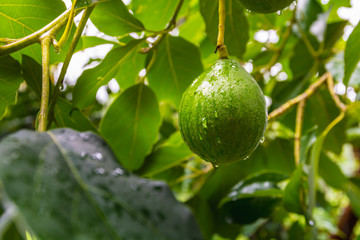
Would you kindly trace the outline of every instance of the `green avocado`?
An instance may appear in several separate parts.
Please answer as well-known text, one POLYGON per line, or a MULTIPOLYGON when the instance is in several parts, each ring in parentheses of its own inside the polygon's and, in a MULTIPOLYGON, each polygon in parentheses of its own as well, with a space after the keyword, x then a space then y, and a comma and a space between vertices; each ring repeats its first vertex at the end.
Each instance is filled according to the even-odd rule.
POLYGON ((283 9, 291 4, 295 0, 240 0, 241 4, 249 10, 253 12, 262 13, 269 13, 276 12, 283 9))
POLYGON ((236 60, 228 59, 219 59, 215 64, 200 75, 187 89, 184 93, 179 108, 179 124, 181 133, 184 140, 191 150, 203 159, 216 165, 229 163, 245 159, 255 150, 264 134, 267 122, 267 111, 264 96, 259 86, 253 78, 236 60))

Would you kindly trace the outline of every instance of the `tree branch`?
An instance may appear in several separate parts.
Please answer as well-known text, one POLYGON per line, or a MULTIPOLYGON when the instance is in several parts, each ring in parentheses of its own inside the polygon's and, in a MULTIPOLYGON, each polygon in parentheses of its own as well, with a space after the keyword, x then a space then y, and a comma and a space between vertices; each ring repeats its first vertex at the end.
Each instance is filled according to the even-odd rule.
POLYGON ((296 97, 288 101, 278 108, 273 111, 269 114, 268 119, 269 121, 272 120, 280 115, 284 113, 288 110, 293 106, 303 100, 309 97, 320 87, 322 83, 324 83, 329 76, 329 73, 327 72, 321 76, 317 81, 310 85, 308 89, 304 92, 296 97))

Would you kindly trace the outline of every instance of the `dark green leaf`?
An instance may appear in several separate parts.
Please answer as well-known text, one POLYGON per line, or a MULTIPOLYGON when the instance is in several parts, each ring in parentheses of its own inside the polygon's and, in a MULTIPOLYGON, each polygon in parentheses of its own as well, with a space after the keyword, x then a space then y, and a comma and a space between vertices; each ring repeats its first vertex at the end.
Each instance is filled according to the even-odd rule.
MULTIPOLYGON (((249 38, 249 34, 248 30, 249 26, 246 18, 244 14, 245 9, 242 6, 238 0, 226 0, 226 12, 225 35, 225 44, 227 47, 229 54, 242 58, 243 55, 246 49, 246 45, 249 38)), ((211 40, 214 45, 214 51, 215 49, 218 32, 218 24, 219 20, 218 9, 218 1, 210 0, 200 0, 200 10, 206 24, 206 30, 207 34, 211 40)))
POLYGON ((344 60, 345 62, 345 72, 343 82, 346 85, 348 85, 350 78, 356 67, 360 59, 360 44, 359 40, 360 36, 360 24, 358 24, 354 29, 353 31, 349 37, 346 44, 344 60))
POLYGON ((303 174, 304 176, 303 169, 303 164, 300 164, 296 170, 294 172, 291 178, 284 191, 283 202, 284 206, 288 211, 302 214, 304 209, 303 207, 304 201, 303 197, 304 191, 304 183, 303 174))
POLYGON ((140 70, 143 67, 144 55, 137 53, 143 40, 135 40, 123 47, 115 47, 110 51, 99 65, 91 69, 85 70, 78 80, 76 86, 75 84, 73 102, 76 107, 83 108, 92 104, 95 100, 96 94, 98 90, 102 85, 106 85, 111 79, 115 77, 121 88, 125 89, 125 88, 135 84, 140 70))
POLYGON ((324 49, 331 49, 338 40, 340 39, 344 32, 344 29, 348 22, 346 21, 339 21, 328 24, 328 25, 326 29, 324 47, 324 49))
POLYGON ((100 124, 100 132, 102 135, 108 142, 120 162, 128 169, 133 170, 140 168, 144 161, 146 155, 150 152, 153 145, 156 141, 158 136, 158 132, 161 122, 161 120, 158 103, 155 95, 150 88, 141 83, 126 90, 116 99, 114 101, 107 111, 100 124))
POLYGON ((74 129, 80 131, 90 131, 97 132, 97 130, 93 123, 86 117, 83 114, 79 109, 73 108, 72 104, 68 101, 64 99, 59 97, 57 100, 54 112, 55 116, 55 123, 57 127, 65 127, 74 129))
POLYGON ((283 192, 277 187, 277 183, 287 178, 284 174, 273 172, 263 172, 246 178, 233 187, 230 193, 221 201, 220 205, 228 220, 240 224, 247 224, 253 222, 259 218, 268 217, 273 212, 275 207, 281 202, 283 192))
POLYGON ((93 36, 82 36, 81 39, 81 48, 77 48, 76 51, 80 51, 85 49, 87 48, 94 47, 99 45, 108 44, 118 44, 118 42, 113 41, 93 36))
POLYGON ((120 36, 132 32, 139 32, 144 30, 143 24, 130 13, 124 3, 120 0, 109 0, 107 1, 101 1, 95 9, 91 15, 91 20, 99 30, 111 36, 120 36))
POLYGON ((297 3, 297 11, 296 16, 299 22, 301 27, 307 32, 310 28, 312 24, 317 18, 318 14, 322 13, 323 11, 321 5, 315 0, 298 0, 297 3))
POLYGON ((42 68, 40 64, 32 58, 26 55, 22 55, 22 67, 23 77, 25 80, 28 87, 36 94, 39 99, 41 98, 42 84, 42 68))
POLYGON ((203 68, 201 62, 200 54, 198 48, 193 45, 182 38, 166 35, 161 41, 153 54, 155 54, 155 58, 154 63, 148 74, 149 83, 159 99, 160 100, 167 100, 176 106, 179 104, 183 93, 190 83, 202 72, 203 68))
MULTIPOLYGON (((16 102, 17 91, 20 85, 23 80, 21 74, 21 66, 18 61, 9 56, 0 57, 0 119, 2 119, 6 112, 8 107, 16 102)), ((1 29, 1 23, 0 26, 1 29)))
POLYGON ((184 143, 181 137, 180 132, 175 132, 167 141, 154 151, 146 158, 146 162, 145 166, 141 171, 141 175, 148 177, 156 174, 162 171, 164 171, 178 164, 194 155, 184 143))
POLYGON ((336 163, 329 159, 329 157, 324 154, 322 154, 320 158, 319 167, 319 173, 321 177, 325 180, 327 184, 334 188, 339 189, 343 189, 348 182, 347 178, 336 163))
POLYGON ((198 240, 202 239, 189 209, 177 202, 169 189, 164 183, 146 180, 128 173, 117 163, 115 157, 104 141, 94 134, 86 132, 81 133, 68 129, 58 129, 53 131, 42 133, 30 131, 21 131, 7 137, 0 144, 0 178, 8 199, 17 206, 17 211, 26 222, 29 229, 40 239, 62 240, 67 239, 86 239, 91 240, 100 239, 104 240, 123 239, 150 240, 157 239, 176 240, 191 239, 198 240))
POLYGON ((169 0, 155 0, 157 1, 149 0, 142 0, 140 1, 133 1, 133 6, 132 10, 133 10, 135 16, 142 21, 147 29, 155 31, 159 31, 165 28, 165 27, 170 20, 176 7, 178 0, 167 1, 169 0))

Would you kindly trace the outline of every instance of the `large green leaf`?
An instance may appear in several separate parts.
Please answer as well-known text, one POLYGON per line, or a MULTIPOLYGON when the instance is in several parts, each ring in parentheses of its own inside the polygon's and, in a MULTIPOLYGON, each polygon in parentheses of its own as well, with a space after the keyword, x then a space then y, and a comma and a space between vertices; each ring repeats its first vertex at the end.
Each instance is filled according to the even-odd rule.
MULTIPOLYGON (((35 32, 45 26, 60 15, 65 9, 65 4, 60 0, 2 0, 0 4, 0 38, 9 38, 16 39, 24 37, 35 32)), ((41 49, 39 44, 34 44, 22 50, 21 53, 31 56, 39 62, 41 62, 41 49)), ((66 53, 66 51, 61 51, 61 54, 56 54, 52 48, 50 52, 51 56, 51 62, 61 61, 66 53)), ((14 57, 18 60, 22 59, 20 53, 13 53, 14 57)), ((70 42, 69 40, 63 49, 67 49, 70 42)), ((72 35, 76 29, 73 25, 72 35)), ((61 31, 59 35, 61 37, 61 31)), ((71 39, 70 35, 69 39, 71 39)))
POLYGON ((200 55, 198 48, 193 45, 182 38, 165 35, 153 53, 155 58, 154 63, 148 74, 149 83, 159 99, 160 100, 167 100, 177 106, 180 102, 183 93, 187 87, 203 70, 200 55))
POLYGON ((143 66, 144 58, 143 54, 138 54, 138 51, 143 40, 134 40, 125 46, 113 48, 99 65, 93 68, 84 71, 78 80, 74 90, 73 102, 76 107, 83 108, 92 104, 95 100, 96 94, 98 90, 102 85, 106 85, 114 76, 119 83, 121 88, 125 89, 125 88, 135 84, 140 70, 143 66))
POLYGON ((91 15, 91 20, 99 30, 111 36, 120 36, 132 32, 136 32, 143 31, 144 27, 142 23, 131 14, 125 5, 122 0, 110 0, 106 1, 101 1, 95 9, 91 15))
POLYGON ((133 6, 132 10, 133 10, 135 16, 143 22, 146 28, 155 31, 159 31, 165 28, 166 24, 170 21, 172 15, 175 10, 178 0, 170 0, 172 1, 164 0, 159 0, 155 1, 151 0, 138 0, 133 2, 133 6))
POLYGON ((297 213, 303 213, 304 211, 304 201, 303 196, 305 195, 304 192, 305 188, 304 187, 304 181, 303 177, 304 175, 303 168, 303 164, 300 164, 296 170, 294 172, 291 178, 284 191, 283 203, 285 208, 289 211, 297 213))
POLYGON ((151 89, 143 84, 141 83, 126 90, 116 99, 114 101, 107 111, 100 124, 100 132, 102 135, 108 142, 120 162, 127 168, 133 170, 137 169, 143 164, 145 156, 151 151, 152 145, 156 142, 161 121, 158 103, 155 95, 151 89))
POLYGON ((350 78, 358 63, 360 59, 360 44, 359 40, 360 36, 360 24, 358 24, 354 29, 347 41, 346 45, 344 58, 345 62, 345 72, 343 82, 346 86, 349 82, 350 78))
POLYGON ((4 116, 9 105, 14 104, 16 100, 17 92, 20 85, 23 80, 21 74, 21 65, 16 60, 9 56, 0 57, 0 120, 4 116))
POLYGON ((28 87, 36 94, 39 99, 41 98, 42 86, 42 66, 36 61, 32 58, 26 55, 22 55, 22 69, 23 77, 28 87))
MULTIPOLYGON (((249 28, 247 19, 244 14, 244 9, 238 0, 226 0, 226 9, 225 36, 225 44, 227 47, 229 54, 242 58, 243 55, 246 49, 246 45, 249 38, 249 28)), ((206 32, 209 37, 214 45, 214 51, 215 49, 218 31, 219 16, 218 13, 218 1, 210 0, 200 0, 200 10, 203 17, 205 21, 206 27, 206 32)))
POLYGON ((2 182, 2 197, 5 191, 7 197, 16 207, 22 222, 26 222, 25 230, 31 231, 38 239, 62 240, 67 239, 107 240, 120 239, 146 240, 161 239, 167 240, 202 239, 195 222, 188 208, 177 202, 169 189, 164 183, 142 179, 127 172, 117 163, 115 157, 104 141, 94 134, 86 132, 81 133, 68 129, 59 129, 43 133, 28 131, 20 131, 3 139, 0 144, 0 178, 2 182))

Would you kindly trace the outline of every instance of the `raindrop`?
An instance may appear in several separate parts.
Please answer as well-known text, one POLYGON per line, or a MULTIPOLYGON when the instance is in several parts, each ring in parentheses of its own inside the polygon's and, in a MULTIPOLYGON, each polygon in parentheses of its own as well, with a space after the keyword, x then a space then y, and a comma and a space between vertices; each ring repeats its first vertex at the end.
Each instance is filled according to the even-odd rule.
POLYGON ((103 161, 104 159, 103 160, 103 155, 99 152, 93 154, 92 153, 91 158, 98 161, 103 161))
POLYGON ((263 137, 260 139, 260 143, 264 143, 265 139, 265 137, 263 137))
POLYGON ((243 159, 245 160, 249 158, 251 156, 247 156, 243 159))
POLYGON ((95 168, 94 171, 95 174, 101 175, 105 174, 105 169, 103 168, 95 168))
POLYGON ((119 168, 115 168, 112 172, 111 175, 114 176, 124 175, 124 173, 125 173, 123 169, 119 168))
POLYGON ((207 128, 207 121, 205 117, 202 119, 202 124, 204 128, 207 128))
POLYGON ((280 10, 275 13, 280 16, 282 14, 282 10, 280 10))
POLYGON ((316 223, 312 220, 309 220, 308 223, 310 226, 314 226, 315 224, 316 223))
POLYGON ((85 141, 88 141, 90 139, 90 135, 87 133, 81 133, 79 134, 80 138, 81 138, 85 141))
POLYGON ((211 163, 214 169, 218 169, 219 167, 219 165, 214 163, 211 163))
POLYGON ((80 153, 81 158, 84 159, 88 156, 87 152, 83 151, 80 153))

